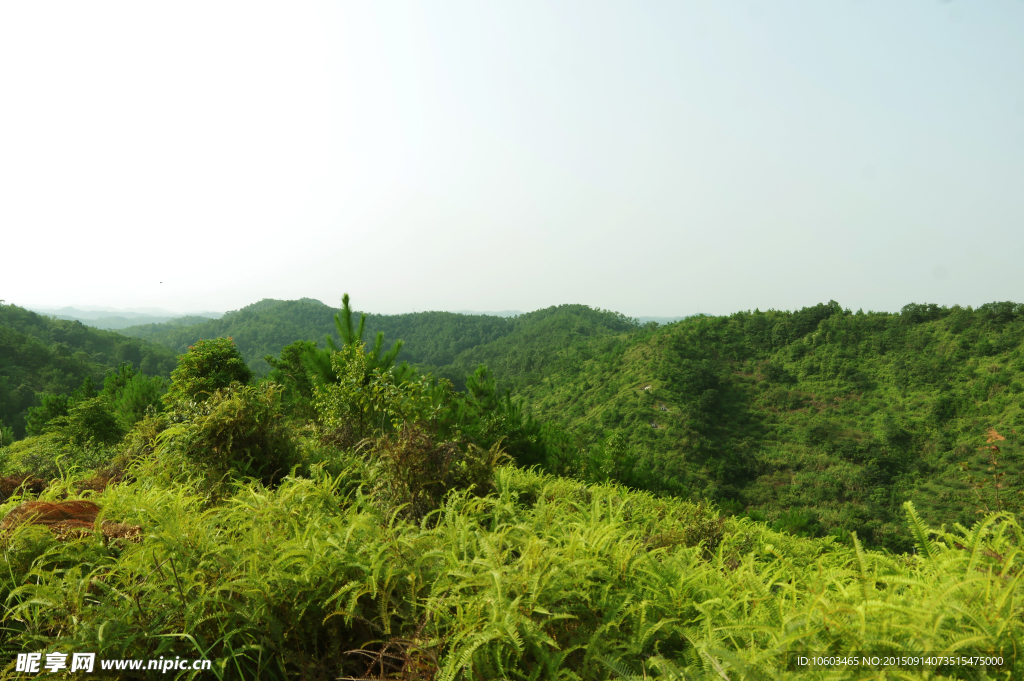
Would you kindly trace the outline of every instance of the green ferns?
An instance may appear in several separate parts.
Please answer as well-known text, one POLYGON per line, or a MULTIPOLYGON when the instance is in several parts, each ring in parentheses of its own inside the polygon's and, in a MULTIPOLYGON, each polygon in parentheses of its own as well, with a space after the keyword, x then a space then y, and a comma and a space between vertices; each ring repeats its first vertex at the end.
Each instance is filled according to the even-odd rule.
MULTIPOLYGON (((206 656, 213 660, 217 679, 331 678, 480 679, 746 678, 817 678, 794 663, 797 653, 913 652, 1002 655, 1007 663, 986 678, 1013 678, 1014 651, 1022 647, 1021 527, 1012 515, 992 515, 969 530, 937 531, 924 527, 908 505, 908 516, 922 547, 915 556, 897 556, 779 534, 747 519, 724 521, 704 507, 605 485, 586 485, 509 467, 497 469, 493 493, 483 497, 453 490, 436 511, 417 521, 383 511, 360 480, 363 463, 352 457, 334 477, 314 467, 312 479, 288 477, 272 490, 255 483, 237 485, 233 494, 212 507, 186 486, 165 487, 144 481, 113 487, 94 498, 104 509, 100 517, 141 525, 146 538, 138 545, 94 537, 60 543, 43 528, 23 525, 4 535, 1 588, 4 604, 0 660, 26 650, 90 650, 102 657, 206 656)), ((971 669, 946 668, 930 678, 973 678, 971 669)))

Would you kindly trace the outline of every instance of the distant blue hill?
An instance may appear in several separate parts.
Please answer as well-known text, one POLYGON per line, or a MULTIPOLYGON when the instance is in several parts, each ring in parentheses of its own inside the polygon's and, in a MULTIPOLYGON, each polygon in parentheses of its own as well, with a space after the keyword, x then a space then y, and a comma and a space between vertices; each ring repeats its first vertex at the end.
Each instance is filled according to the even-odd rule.
POLYGON ((680 321, 687 318, 686 316, 669 317, 647 316, 642 316, 637 318, 640 324, 645 324, 652 321, 657 323, 660 325, 680 321))
POLYGON ((119 330, 141 324, 171 323, 175 325, 190 325, 221 317, 224 313, 216 312, 200 312, 188 315, 182 315, 159 309, 148 309, 144 311, 109 309, 82 309, 70 307, 60 308, 26 308, 43 315, 62 320, 78 321, 85 325, 100 329, 119 330))
MULTIPOLYGON (((454 312, 459 314, 474 315, 481 315, 503 317, 505 318, 518 316, 524 314, 522 311, 516 310, 487 311, 459 310, 454 312)), ((665 317, 655 316, 642 316, 637 318, 640 324, 645 324, 652 321, 661 324, 666 324, 671 323, 685 319, 686 316, 665 317)))
POLYGON ((501 317, 514 317, 525 313, 521 311, 517 310, 489 311, 457 310, 459 311, 453 311, 458 314, 494 316, 501 317))

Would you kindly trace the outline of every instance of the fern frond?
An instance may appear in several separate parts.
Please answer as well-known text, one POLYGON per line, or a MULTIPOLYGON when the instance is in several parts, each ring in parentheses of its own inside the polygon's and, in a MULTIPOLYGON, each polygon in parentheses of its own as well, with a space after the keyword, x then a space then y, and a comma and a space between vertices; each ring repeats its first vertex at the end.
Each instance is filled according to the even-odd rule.
POLYGON ((919 552, 928 558, 933 559, 938 556, 938 549, 933 542, 929 539, 929 534, 932 532, 923 522, 918 515, 911 501, 906 501, 903 505, 908 518, 908 525, 914 538, 915 546, 919 552))

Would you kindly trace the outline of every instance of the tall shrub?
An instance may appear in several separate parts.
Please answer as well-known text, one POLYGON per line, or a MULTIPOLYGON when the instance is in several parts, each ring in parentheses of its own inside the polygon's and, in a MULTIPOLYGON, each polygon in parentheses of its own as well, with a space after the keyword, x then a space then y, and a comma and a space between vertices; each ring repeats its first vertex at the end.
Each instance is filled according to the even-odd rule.
POLYGON ((179 357, 177 368, 171 374, 172 382, 170 388, 163 398, 164 403, 170 407, 180 402, 203 401, 209 398, 216 390, 226 388, 235 382, 245 385, 252 381, 253 373, 247 365, 231 338, 219 338, 198 341, 190 347, 187 353, 179 357))
POLYGON ((236 384, 217 390, 204 402, 193 402, 178 411, 178 422, 159 435, 158 455, 178 452, 209 474, 219 477, 229 474, 256 477, 269 486, 287 474, 294 451, 294 443, 289 430, 281 418, 281 386, 268 382, 255 387, 236 384))

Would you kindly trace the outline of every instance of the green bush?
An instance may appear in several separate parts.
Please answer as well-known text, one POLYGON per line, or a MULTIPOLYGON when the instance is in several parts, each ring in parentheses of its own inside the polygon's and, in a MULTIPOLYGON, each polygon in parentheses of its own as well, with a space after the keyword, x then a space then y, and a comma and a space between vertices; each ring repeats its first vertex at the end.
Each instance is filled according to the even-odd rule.
POLYGON ((161 397, 167 388, 166 380, 159 376, 151 377, 147 376, 140 371, 135 371, 129 364, 122 364, 118 369, 107 374, 101 394, 109 399, 118 422, 125 431, 129 430, 134 424, 144 418, 148 412, 161 410, 163 406, 161 397))
POLYGON ((476 445, 451 440, 440 441, 422 424, 406 424, 397 433, 384 435, 376 440, 368 442, 371 461, 372 488, 375 495, 390 510, 400 510, 404 517, 419 519, 438 508, 447 494, 454 489, 467 490, 479 495, 485 495, 491 491, 496 466, 506 457, 498 442, 487 451, 476 445))
POLYGON ((39 395, 40 405, 31 407, 27 410, 26 427, 26 435, 31 436, 41 435, 46 431, 46 427, 49 422, 56 418, 67 415, 71 399, 70 395, 46 394, 39 395))
POLYGON ((104 445, 114 445, 124 436, 124 431, 108 398, 101 396, 79 402, 70 408, 67 415, 58 417, 50 421, 46 427, 47 432, 55 433, 61 439, 76 447, 83 447, 92 442, 104 445))
POLYGON ((338 382, 316 387, 314 405, 320 421, 327 429, 350 428, 357 441, 376 433, 393 432, 405 422, 431 418, 435 409, 444 401, 426 381, 404 382, 391 372, 378 369, 370 370, 371 358, 365 353, 363 344, 346 345, 331 355, 332 366, 338 382))
POLYGON ((72 469, 91 470, 106 464, 115 456, 115 446, 124 434, 108 399, 102 396, 72 402, 65 415, 52 418, 46 423, 44 433, 14 443, 7 447, 4 466, 9 473, 32 474, 45 480, 53 479, 72 469))
POLYGON ((258 478, 265 484, 273 484, 287 473, 294 457, 295 445, 289 429, 281 418, 281 386, 268 382, 255 387, 236 383, 217 390, 204 402, 191 402, 187 407, 180 406, 174 418, 178 421, 158 435, 157 457, 176 451, 214 477, 219 478, 230 473, 258 478))
POLYGON ((187 353, 179 357, 177 368, 171 374, 171 386, 163 398, 164 404, 170 407, 182 402, 203 401, 207 399, 218 389, 226 388, 235 382, 245 385, 252 381, 253 375, 231 338, 218 338, 207 340, 200 340, 190 347, 187 353))
POLYGON ((124 458, 126 463, 131 463, 149 456, 157 449, 159 435, 170 426, 170 422, 165 414, 149 414, 135 424, 123 439, 119 446, 120 456, 124 458))
POLYGON ((34 436, 18 441, 1 451, 0 462, 7 474, 29 474, 44 480, 52 480, 73 469, 92 470, 107 464, 115 455, 115 450, 93 440, 89 441, 82 445, 77 445, 67 440, 60 433, 53 432, 38 436, 34 436))
POLYGON ((14 433, 13 429, 4 425, 2 421, 0 421, 0 448, 10 445, 14 440, 14 433))

